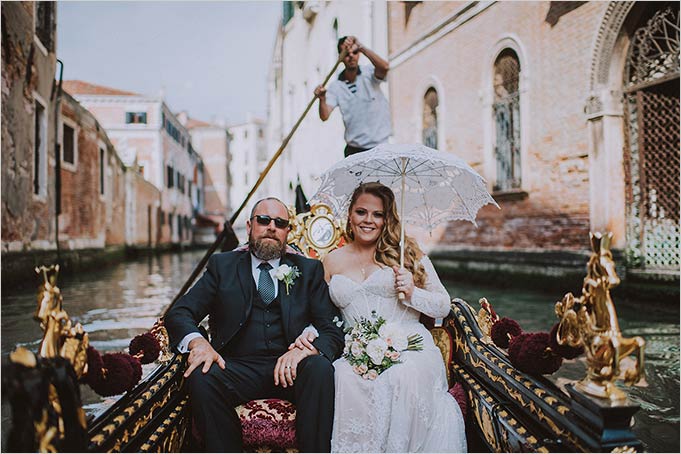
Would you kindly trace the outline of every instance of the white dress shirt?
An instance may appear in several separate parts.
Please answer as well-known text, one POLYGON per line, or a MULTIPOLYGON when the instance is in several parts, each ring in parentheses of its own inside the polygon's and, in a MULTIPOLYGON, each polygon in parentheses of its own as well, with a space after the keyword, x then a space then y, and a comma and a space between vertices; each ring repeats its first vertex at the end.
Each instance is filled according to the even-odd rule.
MULTIPOLYGON (((193 339, 203 336, 197 332, 193 332, 186 335, 178 345, 178 351, 181 353, 185 353, 189 351, 189 344, 193 339)), ((251 269, 253 278, 257 288, 258 283, 261 270, 257 268, 264 261, 251 254, 251 269)), ((275 285, 274 286, 275 292, 274 297, 276 298, 278 294, 278 288, 277 281, 274 275, 280 264, 281 258, 276 258, 266 261, 273 267, 269 272, 271 277, 275 285)))

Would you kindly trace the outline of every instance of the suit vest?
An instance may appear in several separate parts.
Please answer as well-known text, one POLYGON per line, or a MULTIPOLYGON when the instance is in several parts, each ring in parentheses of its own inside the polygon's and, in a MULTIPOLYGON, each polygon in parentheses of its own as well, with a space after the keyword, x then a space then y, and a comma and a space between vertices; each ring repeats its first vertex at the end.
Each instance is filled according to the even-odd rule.
POLYGON ((280 356, 287 351, 288 344, 285 337, 280 299, 280 293, 269 305, 265 305, 253 282, 253 300, 250 315, 242 327, 225 347, 224 351, 225 357, 266 356, 280 356))

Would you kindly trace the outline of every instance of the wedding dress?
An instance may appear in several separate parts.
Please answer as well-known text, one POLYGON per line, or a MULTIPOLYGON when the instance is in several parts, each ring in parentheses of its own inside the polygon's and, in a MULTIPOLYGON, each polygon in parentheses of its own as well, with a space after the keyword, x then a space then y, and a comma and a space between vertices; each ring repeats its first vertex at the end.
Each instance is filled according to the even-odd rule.
POLYGON ((410 302, 399 302, 394 286, 394 271, 388 267, 377 270, 363 282, 359 283, 341 274, 333 275, 329 283, 331 299, 340 308, 345 322, 351 326, 361 317, 370 318, 373 311, 390 323, 399 323, 407 335, 419 334, 424 338, 422 351, 403 351, 399 363, 387 369, 374 380, 368 380, 355 373, 346 359, 341 358, 334 362, 335 372, 335 410, 331 452, 466 452, 465 429, 461 411, 456 401, 447 391, 447 383, 443 359, 429 332, 419 321, 420 312, 436 318, 449 314, 450 300, 429 259, 425 255, 421 262, 427 274, 425 289, 416 288, 410 302))

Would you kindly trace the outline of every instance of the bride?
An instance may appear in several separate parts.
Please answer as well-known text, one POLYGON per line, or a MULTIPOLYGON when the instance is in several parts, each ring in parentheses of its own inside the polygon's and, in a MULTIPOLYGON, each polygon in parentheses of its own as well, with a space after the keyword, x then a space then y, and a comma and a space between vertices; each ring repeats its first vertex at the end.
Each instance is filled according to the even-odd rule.
MULTIPOLYGON (((408 335, 417 334, 423 337, 423 351, 401 351, 400 361, 373 379, 365 379, 344 357, 335 361, 335 410, 331 448, 332 452, 466 452, 464 423, 459 406, 447 390, 447 381, 442 357, 429 332, 419 321, 421 313, 434 317, 445 317, 450 311, 449 297, 429 260, 412 239, 406 238, 404 262, 405 269, 399 269, 399 249, 400 227, 393 191, 379 183, 365 183, 356 188, 352 196, 347 225, 349 244, 330 253, 324 260, 325 275, 332 300, 340 309, 346 324, 351 326, 361 318, 370 318, 373 311, 389 323, 398 325, 408 335), (398 300, 398 291, 405 295, 404 300, 398 300)), ((306 330, 291 347, 306 348, 315 337, 314 330, 306 330)))

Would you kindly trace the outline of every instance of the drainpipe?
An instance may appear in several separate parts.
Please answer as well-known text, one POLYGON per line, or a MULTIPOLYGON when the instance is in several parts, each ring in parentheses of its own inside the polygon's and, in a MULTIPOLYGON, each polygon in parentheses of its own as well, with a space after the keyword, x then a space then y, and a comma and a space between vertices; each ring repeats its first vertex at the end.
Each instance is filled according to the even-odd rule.
POLYGON ((59 239, 59 216, 61 213, 61 152, 59 140, 59 124, 60 106, 62 91, 63 70, 64 66, 62 61, 57 58, 57 62, 60 66, 59 73, 59 81, 57 85, 56 80, 53 86, 52 99, 56 94, 54 114, 55 134, 55 215, 55 236, 57 256, 57 262, 61 263, 59 239))

